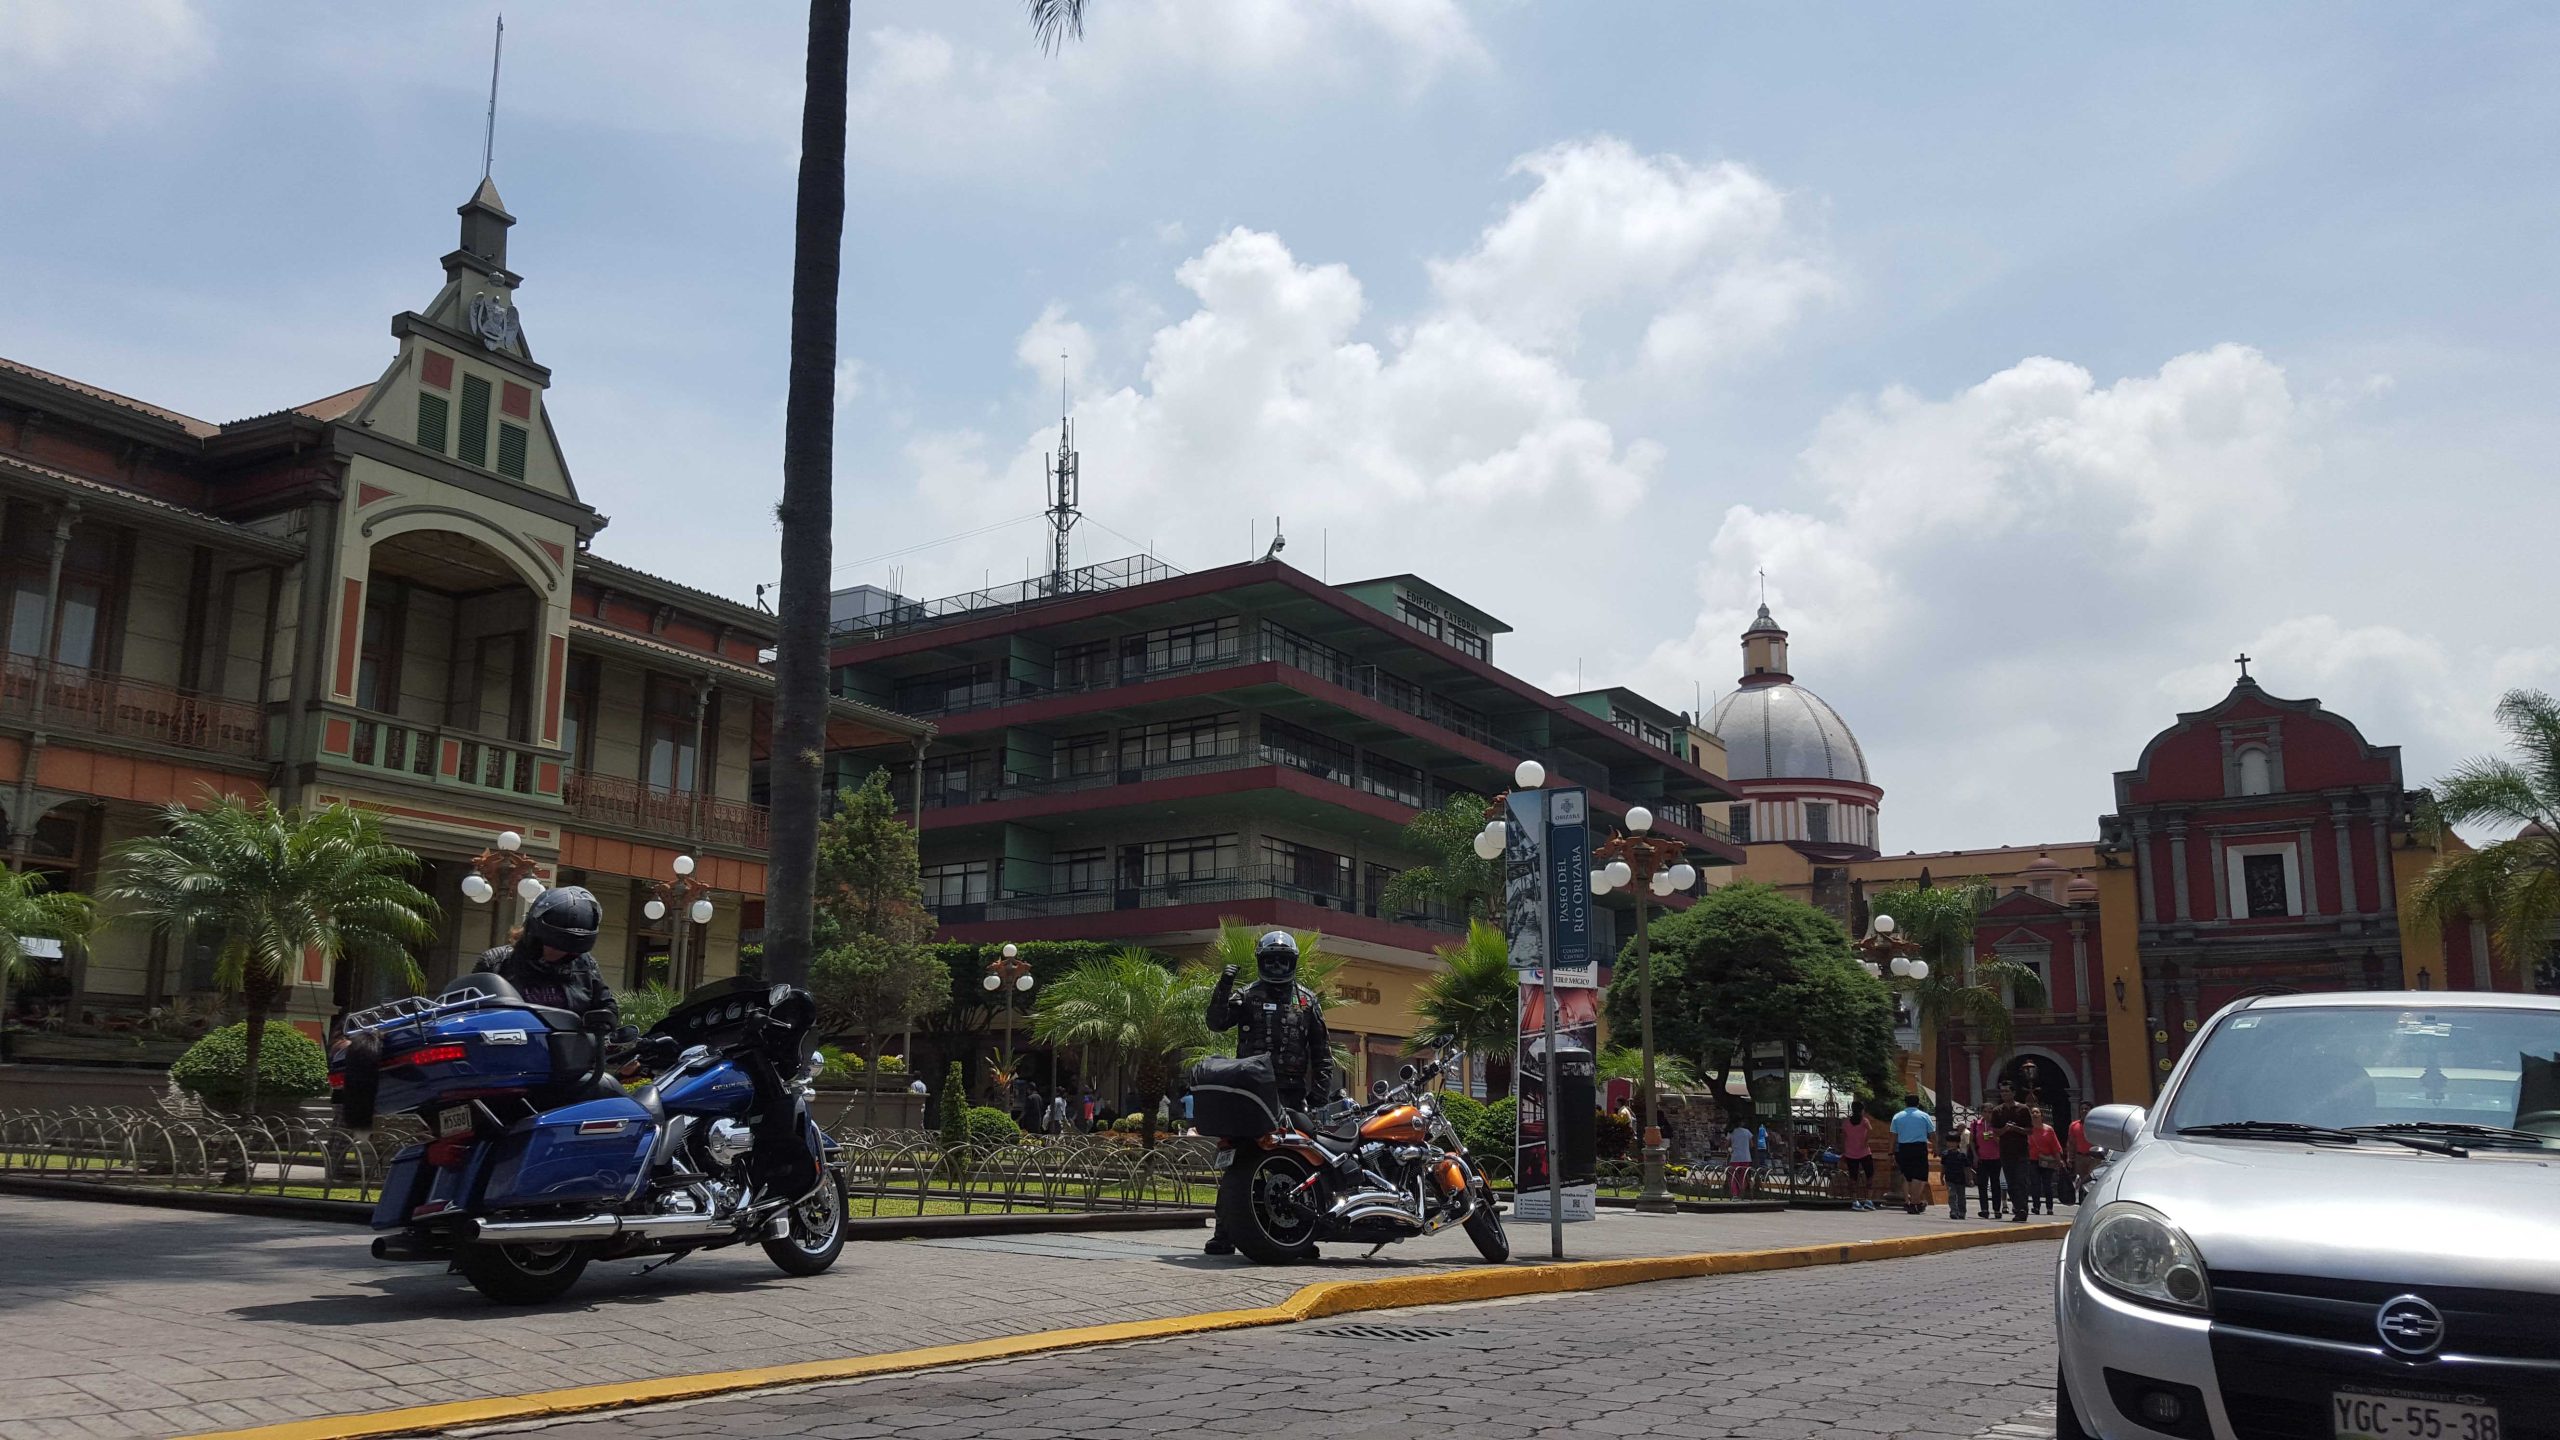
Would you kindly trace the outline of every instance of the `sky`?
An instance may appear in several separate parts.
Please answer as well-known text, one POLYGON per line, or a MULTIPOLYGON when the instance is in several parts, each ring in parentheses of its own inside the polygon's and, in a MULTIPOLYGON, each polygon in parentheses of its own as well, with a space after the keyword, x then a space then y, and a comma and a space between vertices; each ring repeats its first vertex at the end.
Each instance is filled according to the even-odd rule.
MULTIPOLYGON (((1252 558, 1280 521, 1290 562, 1337 581, 1414 571, 1507 621, 1496 662, 1550 689, 1627 685, 1683 710, 1730 690, 1762 573, 1800 681, 1836 705, 1863 742, 1891 851, 2087 840, 2150 735, 2227 692, 2242 650, 2271 694, 2319 699, 2401 754, 2412 786, 2499 745, 2490 710, 2506 687, 2560 688, 2548 457, 2560 452, 2560 304, 2547 280, 2560 199, 2560 15, 2540 6, 1538 3, 1517 0, 1092 0, 1085 38, 1044 56, 1011 0, 857 3, 838 409, 837 578, 930 598, 1046 568, 1042 469, 1065 388, 1084 465, 1079 565, 1149 551, 1188 571, 1252 558)), ((389 316, 429 300, 481 159, 493 6, 240 0, 0 0, 0 354, 216 421, 297 404, 372 378, 392 355, 389 316)), ((741 600, 773 576, 803 29, 794 6, 522 1, 509 9, 495 150, 527 338, 555 380, 547 402, 583 498, 610 517, 598 553, 741 600)))

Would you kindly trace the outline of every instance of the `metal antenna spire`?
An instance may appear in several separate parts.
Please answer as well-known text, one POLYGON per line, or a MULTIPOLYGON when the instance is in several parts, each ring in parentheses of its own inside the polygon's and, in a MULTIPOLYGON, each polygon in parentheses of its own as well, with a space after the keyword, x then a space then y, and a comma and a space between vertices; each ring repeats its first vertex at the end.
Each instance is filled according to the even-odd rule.
POLYGON ((1067 354, 1061 353, 1061 424, 1059 448, 1048 467, 1052 501, 1048 513, 1053 533, 1053 568, 1049 579, 1052 594, 1065 594, 1070 563, 1070 531, 1080 518, 1080 458, 1073 444, 1071 419, 1068 414, 1067 354))
POLYGON ((489 104, 484 132, 484 151, 483 178, 486 182, 492 176, 494 151, 494 129, 497 107, 500 65, 503 45, 503 15, 497 16, 495 37, 493 44, 492 75, 489 104))
POLYGON ((1765 607, 1767 602, 1766 571, 1765 566, 1758 568, 1758 574, 1761 604, 1765 607))

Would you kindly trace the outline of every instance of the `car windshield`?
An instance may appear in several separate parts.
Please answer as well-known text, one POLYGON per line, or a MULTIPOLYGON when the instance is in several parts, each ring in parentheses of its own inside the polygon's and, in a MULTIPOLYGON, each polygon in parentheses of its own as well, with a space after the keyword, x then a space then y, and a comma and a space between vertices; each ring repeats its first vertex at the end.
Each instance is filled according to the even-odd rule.
POLYGON ((2172 1100, 2166 1128, 2173 1131, 2265 1121, 2346 1129, 2392 1127, 2560 1149, 2560 1011, 2451 1007, 2406 1009, 2342 1006, 2256 1009, 2235 1015, 2210 1033, 2172 1100))

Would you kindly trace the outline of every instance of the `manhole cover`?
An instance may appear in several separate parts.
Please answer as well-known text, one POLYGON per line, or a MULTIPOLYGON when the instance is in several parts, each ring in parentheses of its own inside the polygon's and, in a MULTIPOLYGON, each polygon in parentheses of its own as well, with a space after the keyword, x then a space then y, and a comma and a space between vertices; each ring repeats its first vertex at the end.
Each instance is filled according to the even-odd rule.
POLYGON ((1354 1323, 1332 1326, 1300 1332, 1311 1336, 1378 1341, 1411 1342, 1446 1339, 1483 1334, 1481 1330, 1459 1327, 1354 1323))

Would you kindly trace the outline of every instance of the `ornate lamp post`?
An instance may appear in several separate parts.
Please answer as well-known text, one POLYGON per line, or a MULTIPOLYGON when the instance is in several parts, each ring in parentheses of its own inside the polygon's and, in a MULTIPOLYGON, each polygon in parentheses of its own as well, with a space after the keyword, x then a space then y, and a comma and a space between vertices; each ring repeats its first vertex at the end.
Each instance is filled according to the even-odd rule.
MULTIPOLYGON (((1897 922, 1888 914, 1878 914, 1872 918, 1870 932, 1855 943, 1861 966, 1869 975, 1881 978, 1888 970, 1898 980, 1914 983, 1925 980, 1931 971, 1928 962, 1918 957, 1921 945, 1898 932, 1897 922)), ((1912 1076, 1906 1076, 1906 1082, 1917 1087, 1916 1067, 1912 1076)), ((1916 1028, 1918 1018, 1916 1011, 1912 1018, 1916 1028)), ((1896 984, 1895 989, 1904 990, 1906 986, 1896 984)))
POLYGON ((1005 1020, 1005 1068, 1009 1074, 1013 1068, 1014 1050, 1013 1000, 1016 992, 1027 996, 1036 984, 1029 962, 1018 959, 1019 952, 1016 944, 1008 943, 1002 946, 999 957, 988 961, 981 985, 987 992, 1002 994, 1005 1020))
MULTIPOLYGON (((678 854, 671 863, 672 879, 644 881, 652 896, 643 906, 643 916, 653 922, 664 919, 672 909, 697 926, 707 925, 715 913, 709 886, 693 878, 698 865, 692 855, 678 854)), ((671 936, 670 983, 679 990, 692 988, 692 968, 698 959, 698 949, 686 944, 686 928, 679 923, 671 936)))
POLYGON ((1658 1124, 1647 894, 1661 898, 1685 891, 1698 880, 1696 868, 1684 859, 1686 847, 1676 840, 1649 834, 1654 816, 1645 806, 1633 806, 1627 811, 1625 831, 1594 849, 1594 858, 1606 863, 1590 872, 1589 883, 1595 896, 1624 888, 1634 895, 1639 984, 1643 1109, 1642 1187, 1637 1203, 1638 1209, 1666 1214, 1675 1208, 1665 1186, 1666 1145, 1658 1124))
POLYGON ((460 887, 466 899, 475 904, 488 904, 501 886, 513 890, 521 905, 528 905, 543 893, 544 887, 539 879, 537 862, 522 852, 522 836, 518 831, 509 830, 498 833, 491 845, 470 861, 474 871, 463 879, 460 887))

